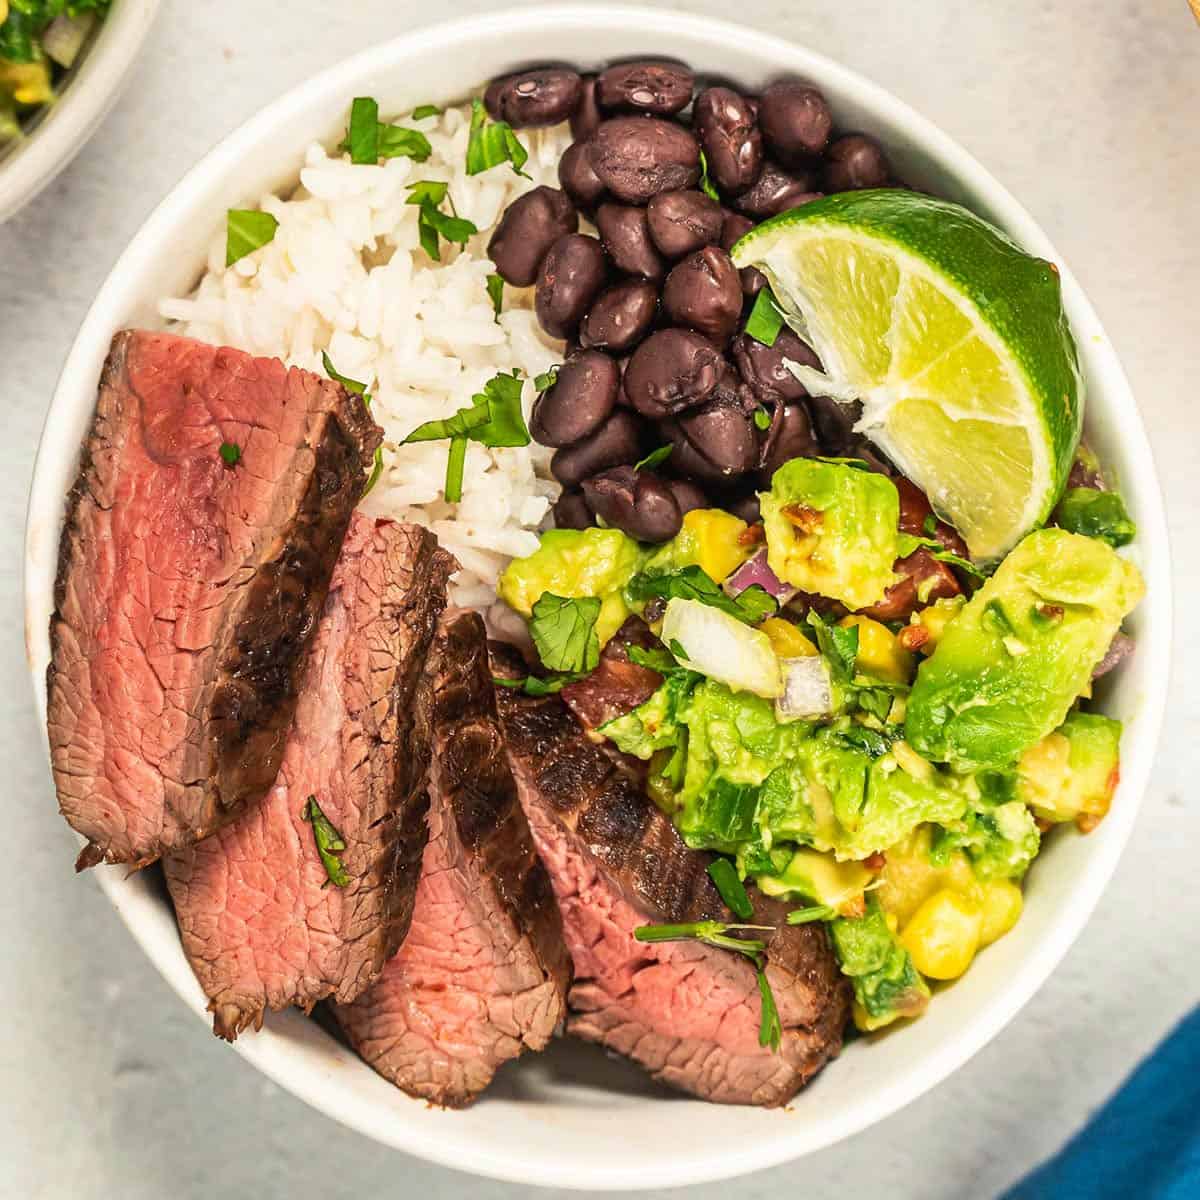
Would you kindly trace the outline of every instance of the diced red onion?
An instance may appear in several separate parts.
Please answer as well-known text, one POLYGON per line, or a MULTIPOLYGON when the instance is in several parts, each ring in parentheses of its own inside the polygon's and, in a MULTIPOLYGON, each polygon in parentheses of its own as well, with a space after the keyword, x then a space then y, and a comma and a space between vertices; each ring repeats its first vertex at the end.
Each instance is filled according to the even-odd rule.
POLYGON ((814 720, 831 715, 833 708, 833 691, 829 669, 822 655, 808 656, 781 660, 784 685, 783 695, 776 701, 776 713, 783 721, 799 719, 814 720))
POLYGON ((64 69, 72 66, 93 25, 93 13, 83 13, 74 17, 64 14, 55 18, 45 30, 41 39, 42 48, 46 55, 64 69))
POLYGON ((797 593, 797 589, 783 583, 769 567, 767 551, 764 549, 734 571, 725 582, 723 588, 728 594, 736 596, 750 587, 756 585, 760 586, 778 601, 781 607, 797 593))
POLYGON ((1122 633, 1117 633, 1114 638, 1104 656, 1094 669, 1092 673, 1092 679, 1096 679, 1110 672, 1121 662, 1132 654, 1135 648, 1135 643, 1133 639, 1122 633))

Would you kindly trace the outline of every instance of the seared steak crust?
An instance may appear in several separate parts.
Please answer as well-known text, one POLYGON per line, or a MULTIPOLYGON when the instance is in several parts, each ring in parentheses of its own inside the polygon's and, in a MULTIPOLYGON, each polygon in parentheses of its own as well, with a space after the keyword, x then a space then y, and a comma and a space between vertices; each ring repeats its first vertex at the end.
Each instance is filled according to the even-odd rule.
MULTIPOLYGON (((754 970, 747 959, 696 943, 643 944, 633 938, 633 930, 643 923, 733 920, 706 872, 711 856, 688 849, 671 823, 622 769, 587 737, 558 696, 534 698, 500 688, 498 704, 511 761, 539 851, 551 874, 574 964, 568 1031, 630 1056, 662 1081, 713 1101, 773 1106, 785 1103, 840 1049, 850 998, 823 927, 785 925, 786 906, 750 888, 755 923, 777 927, 768 937, 767 973, 781 1017, 784 1038, 778 1054, 757 1045, 760 1004, 754 970)), ((493 652, 498 674, 524 672, 499 649, 493 652)))
POLYGON ((499 1065, 527 1049, 543 1049, 563 1017, 570 966, 550 881, 536 853, 507 760, 497 717, 482 621, 473 613, 449 619, 438 644, 433 713, 434 749, 429 836, 410 934, 375 984, 352 1004, 336 1006, 335 1014, 360 1054, 379 1073, 410 1094, 451 1108, 468 1104, 487 1086, 499 1065))
POLYGON ((260 1026, 264 1011, 295 1004, 307 1009, 327 995, 349 1002, 373 981, 409 930, 426 832, 430 684, 426 663, 454 563, 426 529, 354 516, 304 670, 300 697, 278 777, 266 800, 209 838, 163 860, 186 952, 210 1001, 215 1033, 231 1041, 249 1025, 260 1026), (317 851, 313 824, 303 816, 311 795, 347 845, 338 855, 350 882, 344 887, 332 886, 317 851))
POLYGON ((264 359, 166 334, 129 331, 116 334, 101 380, 97 405, 61 536, 47 685, 50 748, 60 807, 67 820, 90 841, 76 864, 82 868, 103 860, 139 866, 213 832, 266 793, 278 768, 296 699, 296 678, 352 510, 365 483, 365 470, 381 437, 360 400, 329 380, 264 359), (230 468, 218 452, 224 442, 240 448, 240 462, 230 468))

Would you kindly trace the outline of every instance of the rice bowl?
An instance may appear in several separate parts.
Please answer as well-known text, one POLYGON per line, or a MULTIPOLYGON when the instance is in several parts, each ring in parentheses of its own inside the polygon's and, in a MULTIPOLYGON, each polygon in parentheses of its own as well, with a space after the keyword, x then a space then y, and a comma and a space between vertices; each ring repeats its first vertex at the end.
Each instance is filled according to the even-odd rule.
MULTIPOLYGON (((628 1149, 624 1162, 613 1162, 612 1145, 597 1145, 595 1125, 571 1109, 575 1089, 550 1090, 560 1103, 540 1113, 499 1098, 451 1129, 440 1114, 415 1111, 364 1073, 338 1070, 353 1060, 302 1022, 285 1021, 244 1052, 330 1112, 385 1140, 451 1163, 509 1177, 569 1185, 642 1187, 724 1176, 789 1157, 848 1133, 899 1105, 963 1061, 1020 1006, 1060 956, 1090 910, 1128 832, 1157 729, 1167 637, 1166 553, 1153 475, 1126 388, 1092 315, 1069 278, 1064 282, 1094 398, 1092 431, 1103 457, 1116 465, 1135 502, 1155 611, 1142 616, 1143 657, 1109 706, 1132 723, 1126 773, 1112 821, 1089 843, 1061 843, 1031 893, 1028 935, 1001 947, 979 975, 946 995, 936 1029, 915 1027, 894 1040, 846 1054, 837 1083, 829 1077, 786 1118, 726 1113, 700 1142, 713 1150, 671 1158, 638 1134, 652 1120, 669 1143, 695 1144, 700 1108, 622 1096, 616 1104, 628 1149), (754 1150, 734 1150, 742 1135, 754 1142, 754 1150)), ((297 152, 315 136, 328 145, 336 112, 348 98, 464 39, 490 49, 491 57, 447 79, 440 86, 428 73, 408 102, 457 97, 519 56, 522 31, 538 30, 547 55, 578 59, 581 33, 592 53, 609 58, 647 48, 624 30, 638 15, 564 10, 459 26, 373 52, 324 77, 247 128, 185 185, 151 223, 117 270, 89 319, 66 371, 39 464, 29 527, 28 629, 35 676, 45 664, 44 628, 60 499, 90 402, 90 386, 114 320, 132 320, 150 311, 161 296, 186 294, 203 262, 214 208, 249 201, 284 181, 287 166, 264 166, 254 148, 270 144, 276 164, 285 159, 289 139, 297 152), (185 235, 192 250, 188 263, 164 263, 159 238, 185 235), (246 181, 244 166, 254 160, 259 178, 246 181)), ((852 116, 868 113, 944 191, 968 197, 1035 249, 1050 253, 1041 235, 1008 197, 959 151, 894 102, 829 64, 773 41, 688 18, 663 19, 691 61, 753 80, 782 69, 802 71, 819 80, 852 116)), ((138 879, 121 884, 106 874, 105 887, 118 894, 167 974, 198 1008, 202 1003, 178 951, 171 918, 138 879)), ((523 483, 537 496, 532 465, 523 483)))

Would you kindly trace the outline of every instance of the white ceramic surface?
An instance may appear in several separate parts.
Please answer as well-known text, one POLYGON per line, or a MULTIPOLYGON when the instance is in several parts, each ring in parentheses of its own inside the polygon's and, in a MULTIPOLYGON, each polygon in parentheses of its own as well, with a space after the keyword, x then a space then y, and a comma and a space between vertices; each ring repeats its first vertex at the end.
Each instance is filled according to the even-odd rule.
POLYGON ((6 220, 28 203, 70 163, 117 99, 158 11, 159 0, 116 0, 50 111, 40 117, 26 140, 0 158, 0 223, 6 220))
MULTIPOLYGON (((376 1139, 447 1165, 511 1180, 565 1187, 643 1189, 721 1178, 787 1160, 852 1134, 898 1108, 949 1074, 1003 1027, 1049 974, 1086 921, 1128 837, 1151 764, 1162 714, 1169 657, 1170 569, 1161 500, 1144 433, 1128 385, 1092 308, 1028 213, 961 148, 884 91, 822 57, 777 39, 681 14, 598 6, 530 9, 442 26, 376 47, 323 73, 263 111, 215 149, 172 191, 119 260, 82 326, 49 411, 35 472, 26 543, 26 638, 38 705, 44 716, 47 628, 62 507, 94 401, 95 383, 112 333, 123 325, 154 320, 155 298, 188 289, 227 207, 256 203, 263 192, 291 182, 307 142, 338 137, 352 96, 373 93, 387 112, 462 97, 488 78, 537 58, 591 65, 640 53, 668 53, 753 88, 781 72, 805 75, 825 88, 841 126, 867 128, 884 138, 903 176, 970 205, 1034 252, 1057 261, 1088 387, 1087 435, 1124 489, 1141 534, 1133 553, 1147 577, 1150 595, 1129 623, 1140 650, 1102 694, 1105 710, 1125 721, 1122 779, 1110 817, 1087 839, 1067 833, 1053 839, 1028 879, 1026 913, 1014 932, 980 956, 964 980, 939 994, 925 1019, 881 1039, 857 1041, 785 1112, 719 1108, 660 1092, 586 1047, 561 1046, 507 1068, 486 1098, 467 1113, 445 1113, 408 1099, 378 1078, 317 1025, 292 1012, 270 1020, 262 1033, 241 1037, 236 1049, 279 1083, 324 1112, 376 1139)), ((149 874, 123 879, 120 869, 102 869, 101 885, 159 970, 207 1024, 203 997, 181 952, 171 911, 149 874)))

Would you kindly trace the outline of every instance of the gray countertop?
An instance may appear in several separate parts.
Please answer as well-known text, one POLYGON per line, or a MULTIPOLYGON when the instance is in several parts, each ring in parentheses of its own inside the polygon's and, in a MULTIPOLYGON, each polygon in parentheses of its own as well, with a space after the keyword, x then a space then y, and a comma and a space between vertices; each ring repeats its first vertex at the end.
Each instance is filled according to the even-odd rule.
MULTIPOLYGON (((1200 641, 1194 628, 1200 447, 1200 135, 1200 32, 1184 0, 1007 0, 1003 3, 747 0, 736 9, 744 23, 790 36, 863 72, 924 112, 978 156, 1032 211, 1082 281, 1123 358, 1147 422, 1171 513, 1179 613, 1170 711, 1158 764, 1130 847, 1092 923, 1047 985, 1005 1032, 947 1083, 875 1129, 802 1162, 696 1192, 742 1200, 782 1193, 951 1197, 992 1195, 1063 1142, 1200 994, 1200 874, 1195 869, 1200 817, 1189 791, 1198 763, 1200 641)), ((454 1195, 516 1196, 518 1189, 454 1174, 375 1145, 321 1117, 271 1084, 204 1030, 147 963, 91 880, 70 875, 75 843, 56 814, 21 651, 20 559, 26 495, 38 433, 61 362, 87 306, 116 256, 166 190, 213 142, 282 91, 333 60, 437 17, 437 8, 404 0, 168 1, 123 100, 67 173, 0 233, 0 358, 8 432, 0 443, 0 584, 6 633, 0 645, 0 760, 8 777, 0 906, 0 977, 7 1013, 0 1036, 0 1194, 28 1197, 126 1197, 454 1195)), ((677 7, 728 16, 727 0, 696 0, 677 7)), ((455 15, 495 7, 479 0, 458 0, 455 15)))

